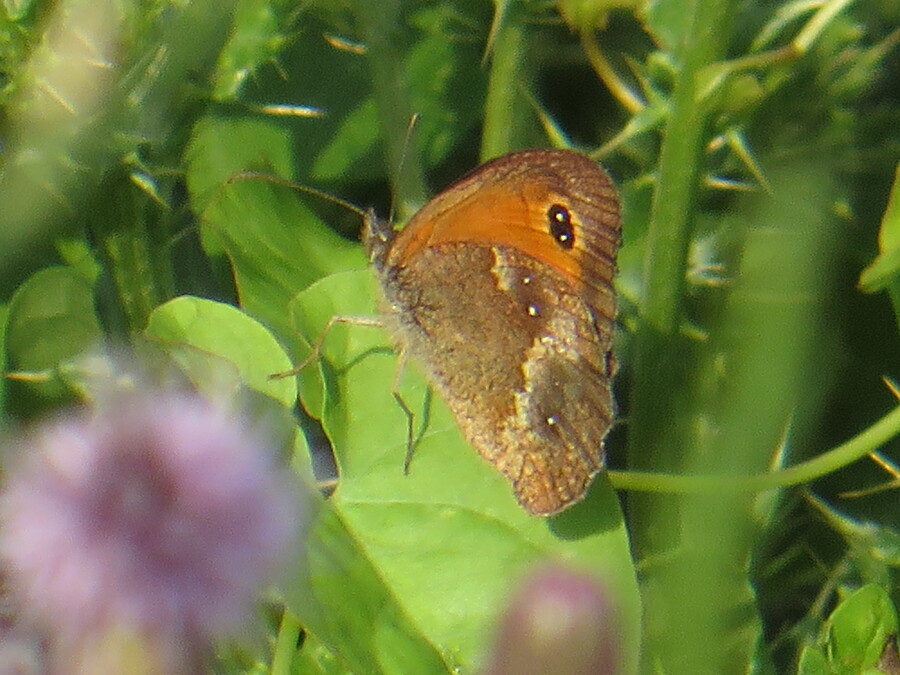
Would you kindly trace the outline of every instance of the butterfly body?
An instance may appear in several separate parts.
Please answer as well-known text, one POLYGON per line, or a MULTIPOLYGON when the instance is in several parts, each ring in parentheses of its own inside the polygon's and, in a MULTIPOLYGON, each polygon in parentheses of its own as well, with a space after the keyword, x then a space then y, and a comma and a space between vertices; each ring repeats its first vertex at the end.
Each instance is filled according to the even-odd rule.
POLYGON ((510 481, 521 504, 531 513, 548 516, 579 500, 604 462, 604 437, 613 419, 611 342, 615 320, 615 297, 612 284, 620 235, 618 202, 612 182, 594 161, 571 151, 535 150, 510 154, 483 165, 429 202, 399 233, 381 230, 371 218, 364 236, 398 340, 425 369, 432 385, 448 404, 469 443, 510 481))

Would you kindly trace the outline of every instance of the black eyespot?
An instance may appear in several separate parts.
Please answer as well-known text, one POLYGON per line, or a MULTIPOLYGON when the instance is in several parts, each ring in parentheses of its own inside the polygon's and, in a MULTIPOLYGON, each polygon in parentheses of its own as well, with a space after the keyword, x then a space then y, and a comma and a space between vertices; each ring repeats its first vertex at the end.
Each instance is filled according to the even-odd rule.
POLYGON ((559 204, 552 204, 547 213, 549 229, 550 233, 561 247, 565 249, 569 249, 573 248, 575 242, 574 229, 571 219, 571 214, 567 208, 559 204))

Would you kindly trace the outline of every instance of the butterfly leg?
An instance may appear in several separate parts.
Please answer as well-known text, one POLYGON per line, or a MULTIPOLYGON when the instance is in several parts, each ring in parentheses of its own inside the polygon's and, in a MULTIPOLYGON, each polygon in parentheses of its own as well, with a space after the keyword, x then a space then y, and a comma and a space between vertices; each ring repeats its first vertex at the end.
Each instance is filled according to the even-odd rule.
POLYGON ((333 315, 328 321, 312 345, 310 353, 298 364, 291 370, 270 374, 267 379, 274 380, 297 375, 311 362, 318 359, 326 337, 334 325, 340 323, 358 326, 366 326, 384 328, 384 321, 377 317, 368 317, 352 315, 333 315))

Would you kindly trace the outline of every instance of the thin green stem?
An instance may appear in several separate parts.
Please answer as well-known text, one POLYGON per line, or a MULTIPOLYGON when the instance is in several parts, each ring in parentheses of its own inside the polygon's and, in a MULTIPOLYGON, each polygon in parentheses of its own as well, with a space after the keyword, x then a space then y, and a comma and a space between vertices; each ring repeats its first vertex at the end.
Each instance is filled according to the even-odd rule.
POLYGON ((900 406, 865 430, 846 442, 822 454, 793 466, 770 473, 743 476, 723 475, 675 475, 644 472, 610 471, 608 475, 615 488, 623 490, 677 494, 692 494, 741 491, 755 492, 804 484, 825 476, 869 454, 900 434, 900 406))
MULTIPOLYGON (((680 465, 677 449, 684 448, 685 433, 677 424, 687 416, 679 414, 680 385, 687 380, 687 374, 678 371, 686 363, 684 341, 677 335, 682 318, 682 294, 698 178, 707 125, 706 109, 700 102, 703 69, 722 58, 733 3, 728 0, 689 3, 685 9, 693 19, 682 42, 681 63, 660 157, 657 186, 654 194, 646 242, 644 264, 644 290, 636 348, 630 419, 628 461, 631 468, 674 469, 680 465)), ((651 523, 653 518, 647 511, 654 505, 639 498, 631 505, 635 523, 651 523)), ((638 551, 646 544, 638 527, 634 534, 638 551)))

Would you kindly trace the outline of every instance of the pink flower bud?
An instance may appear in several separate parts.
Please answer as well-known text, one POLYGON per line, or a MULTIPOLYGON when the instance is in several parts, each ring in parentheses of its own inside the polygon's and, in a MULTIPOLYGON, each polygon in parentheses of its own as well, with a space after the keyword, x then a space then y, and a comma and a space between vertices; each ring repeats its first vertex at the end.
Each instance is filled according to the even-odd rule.
POLYGON ((501 620, 497 636, 485 675, 601 675, 616 673, 618 655, 618 624, 607 595, 594 578, 560 567, 551 567, 539 571, 526 580, 516 593, 501 620))

